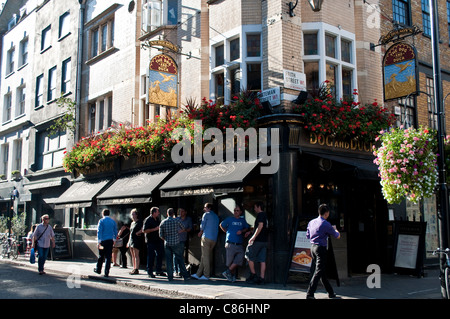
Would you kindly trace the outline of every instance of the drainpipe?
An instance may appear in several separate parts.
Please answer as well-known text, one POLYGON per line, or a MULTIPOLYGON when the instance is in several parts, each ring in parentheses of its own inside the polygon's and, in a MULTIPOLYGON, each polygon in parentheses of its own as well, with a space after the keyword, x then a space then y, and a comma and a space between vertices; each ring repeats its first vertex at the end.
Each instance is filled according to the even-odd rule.
POLYGON ((81 97, 81 80, 82 76, 83 40, 84 24, 85 0, 79 0, 80 7, 79 12, 79 17, 78 38, 77 59, 76 82, 76 100, 75 119, 76 123, 75 124, 74 141, 75 143, 79 140, 80 134, 79 135, 80 123, 80 119, 81 97))

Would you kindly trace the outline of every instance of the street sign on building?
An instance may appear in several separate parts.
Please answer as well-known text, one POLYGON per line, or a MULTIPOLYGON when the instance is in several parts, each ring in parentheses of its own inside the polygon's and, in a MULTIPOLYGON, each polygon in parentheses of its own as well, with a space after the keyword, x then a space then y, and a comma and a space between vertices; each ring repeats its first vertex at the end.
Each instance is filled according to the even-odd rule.
POLYGON ((281 102, 280 87, 274 87, 276 88, 272 88, 261 91, 258 95, 258 97, 261 103, 266 102, 266 101, 270 103, 272 107, 273 106, 276 106, 281 104, 281 102))
POLYGON ((306 76, 304 73, 288 70, 283 70, 284 87, 290 89, 301 91, 306 91, 306 76))

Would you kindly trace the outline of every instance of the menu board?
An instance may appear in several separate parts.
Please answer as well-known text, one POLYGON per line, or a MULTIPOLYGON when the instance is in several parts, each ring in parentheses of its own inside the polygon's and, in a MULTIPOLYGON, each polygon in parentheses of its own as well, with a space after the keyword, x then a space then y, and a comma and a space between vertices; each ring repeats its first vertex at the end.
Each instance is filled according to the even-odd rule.
POLYGON ((51 249, 51 253, 52 259, 69 258, 71 257, 71 251, 70 240, 68 229, 62 228, 56 228, 58 229, 54 229, 55 239, 55 247, 51 249))
POLYGON ((416 268, 417 257, 419 246, 419 235, 398 234, 398 238, 397 247, 395 259, 395 267, 412 269, 416 268))
POLYGON ((290 268, 290 271, 305 272, 310 272, 311 264, 312 260, 310 246, 311 248, 311 243, 306 237, 306 231, 298 231, 297 234, 292 256, 290 268))

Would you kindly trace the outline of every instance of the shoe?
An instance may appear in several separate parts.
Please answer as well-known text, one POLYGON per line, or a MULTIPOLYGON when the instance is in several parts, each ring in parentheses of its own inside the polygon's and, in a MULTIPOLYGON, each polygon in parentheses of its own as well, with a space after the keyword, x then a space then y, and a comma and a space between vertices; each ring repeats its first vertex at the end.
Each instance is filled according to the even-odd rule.
POLYGON ((330 297, 328 298, 333 299, 340 299, 342 298, 338 296, 334 293, 328 296, 330 297))
POLYGON ((151 278, 156 278, 156 277, 153 273, 149 273, 148 276, 151 278))
POLYGON ((206 281, 211 280, 209 278, 204 275, 202 275, 199 279, 200 280, 204 280, 206 281))
POLYGON ((188 281, 192 279, 192 276, 188 276, 184 278, 184 281, 188 281))
POLYGON ((134 269, 128 274, 133 275, 139 274, 139 270, 138 269, 134 269))
POLYGON ((232 281, 232 283, 236 282, 236 276, 234 275, 232 275, 231 283, 232 281))
POLYGON ((222 273, 222 276, 226 278, 227 280, 231 282, 232 280, 232 276, 228 268, 227 270, 222 273))
POLYGON ((191 276, 191 277, 197 280, 201 279, 197 276, 199 275, 194 274, 192 275, 191 276))
POLYGON ((116 263, 112 266, 115 267, 120 267, 120 265, 116 263))
POLYGON ((161 276, 167 276, 167 274, 163 272, 156 272, 156 275, 161 276))
POLYGON ((105 274, 104 277, 107 278, 109 277, 109 274, 105 274))
POLYGON ((247 283, 254 283, 255 278, 257 278, 256 274, 251 273, 250 275, 246 280, 247 283))
POLYGON ((307 295, 306 298, 307 299, 315 299, 315 297, 311 295, 307 295))
POLYGON ((264 285, 265 283, 265 279, 260 277, 257 277, 257 279, 255 279, 255 283, 259 285, 264 285))
POLYGON ((101 271, 98 271, 97 268, 93 268, 95 269, 93 271, 98 274, 101 274, 101 271))

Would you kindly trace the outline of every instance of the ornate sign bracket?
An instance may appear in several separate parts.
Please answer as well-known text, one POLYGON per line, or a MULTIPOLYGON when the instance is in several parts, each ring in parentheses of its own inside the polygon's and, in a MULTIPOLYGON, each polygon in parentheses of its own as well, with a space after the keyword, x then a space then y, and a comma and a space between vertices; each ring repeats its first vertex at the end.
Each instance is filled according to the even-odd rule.
POLYGON ((380 37, 379 41, 377 46, 384 45, 386 45, 391 42, 395 43, 403 40, 408 37, 417 35, 418 34, 422 33, 422 32, 418 26, 414 25, 410 27, 401 27, 397 25, 397 27, 386 34, 380 37))

